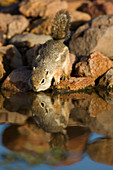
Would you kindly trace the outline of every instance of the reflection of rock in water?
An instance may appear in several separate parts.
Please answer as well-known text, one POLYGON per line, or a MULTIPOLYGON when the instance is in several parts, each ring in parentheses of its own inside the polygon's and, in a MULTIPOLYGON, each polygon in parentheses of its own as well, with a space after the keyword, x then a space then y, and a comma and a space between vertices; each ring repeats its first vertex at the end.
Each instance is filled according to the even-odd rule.
POLYGON ((33 165, 34 164, 38 164, 42 163, 60 166, 69 165, 73 164, 81 160, 83 153, 85 150, 87 141, 89 136, 89 132, 86 128, 76 127, 67 127, 64 132, 53 133, 49 133, 44 131, 40 128, 36 127, 36 126, 32 121, 32 119, 29 119, 26 123, 20 126, 16 125, 11 125, 6 128, 3 133, 2 141, 4 146, 14 152, 8 152, 8 156, 6 152, 6 161, 8 157, 12 158, 11 161, 19 158, 19 160, 21 159, 22 161, 25 160, 29 163, 33 165))
POLYGON ((35 100, 33 101, 32 108, 32 113, 35 121, 37 125, 43 129, 48 132, 58 132, 63 130, 63 128, 66 128, 68 122, 69 114, 69 104, 68 99, 62 99, 61 100, 60 95, 54 96, 50 96, 46 94, 42 93, 38 94, 37 93, 35 100))
POLYGON ((27 93, 16 93, 18 94, 13 94, 7 97, 8 96, 5 96, 4 107, 5 109, 11 112, 19 112, 19 113, 28 115, 29 114, 31 110, 31 106, 33 99, 33 94, 27 93))
POLYGON ((92 143, 87 146, 88 153, 91 158, 92 159, 97 162, 106 164, 111 165, 113 165, 113 139, 100 139, 102 140, 96 141, 92 143))
POLYGON ((73 101, 74 107, 70 112, 70 119, 71 119, 76 122, 74 123, 78 122, 80 122, 80 125, 83 126, 88 127, 91 131, 104 135, 104 136, 113 137, 113 105, 112 105, 108 103, 96 94, 92 94, 86 97, 85 96, 81 98, 79 96, 79 99, 74 98, 73 101))

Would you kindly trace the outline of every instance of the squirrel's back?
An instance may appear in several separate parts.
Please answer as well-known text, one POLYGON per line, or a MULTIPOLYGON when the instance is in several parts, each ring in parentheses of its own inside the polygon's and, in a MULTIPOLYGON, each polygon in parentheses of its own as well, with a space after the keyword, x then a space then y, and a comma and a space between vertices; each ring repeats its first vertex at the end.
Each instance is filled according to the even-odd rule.
POLYGON ((61 39, 67 40, 69 38, 70 34, 70 17, 71 19, 69 12, 65 10, 61 10, 57 12, 54 18, 54 20, 52 24, 51 33, 53 39, 56 40, 63 40, 61 39))

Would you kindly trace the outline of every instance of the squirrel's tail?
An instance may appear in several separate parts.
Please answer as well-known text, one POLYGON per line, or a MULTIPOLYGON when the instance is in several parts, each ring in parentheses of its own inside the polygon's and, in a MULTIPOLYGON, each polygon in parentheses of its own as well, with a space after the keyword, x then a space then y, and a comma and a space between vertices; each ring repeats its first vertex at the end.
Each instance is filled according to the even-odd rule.
POLYGON ((57 40, 61 40, 62 39, 67 40, 69 38, 70 34, 70 20, 71 18, 69 12, 65 10, 61 10, 57 12, 54 18, 54 19, 51 29, 51 34, 53 38, 53 39, 57 40))

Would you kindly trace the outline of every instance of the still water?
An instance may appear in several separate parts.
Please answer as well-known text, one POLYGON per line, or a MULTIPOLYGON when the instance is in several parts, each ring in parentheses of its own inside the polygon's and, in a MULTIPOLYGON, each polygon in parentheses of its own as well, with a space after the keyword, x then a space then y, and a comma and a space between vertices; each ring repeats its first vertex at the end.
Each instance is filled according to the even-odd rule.
POLYGON ((4 91, 0 92, 0 170, 11 170, 21 170, 25 169, 30 170, 38 170, 36 169, 45 170, 43 169, 52 170, 71 170, 75 169, 80 170, 86 169, 91 170, 100 170, 100 168, 104 170, 109 170, 113 169, 113 92, 107 92, 99 91, 93 92, 89 94, 83 93, 64 94, 44 93, 37 93, 39 94, 31 93, 17 93, 17 94, 4 91))

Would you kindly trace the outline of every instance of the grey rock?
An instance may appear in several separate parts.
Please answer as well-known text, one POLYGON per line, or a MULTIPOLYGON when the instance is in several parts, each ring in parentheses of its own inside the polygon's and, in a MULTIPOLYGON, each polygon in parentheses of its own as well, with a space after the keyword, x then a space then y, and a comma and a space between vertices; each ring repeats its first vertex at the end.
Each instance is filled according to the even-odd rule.
POLYGON ((72 38, 70 42, 70 49, 71 53, 75 54, 77 56, 88 56, 91 52, 98 51, 105 55, 106 56, 112 59, 113 57, 113 21, 113 15, 104 15, 95 18, 91 20, 86 24, 78 28, 77 30, 72 37, 72 38))
POLYGON ((10 41, 11 44, 17 44, 23 42, 29 42, 30 46, 32 46, 36 44, 40 44, 44 43, 48 40, 52 39, 52 37, 48 35, 45 35, 41 34, 43 35, 38 35, 31 33, 26 33, 28 34, 23 34, 14 36, 10 41))

